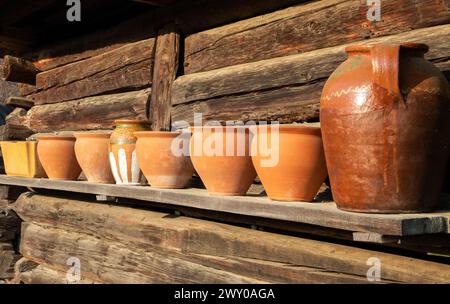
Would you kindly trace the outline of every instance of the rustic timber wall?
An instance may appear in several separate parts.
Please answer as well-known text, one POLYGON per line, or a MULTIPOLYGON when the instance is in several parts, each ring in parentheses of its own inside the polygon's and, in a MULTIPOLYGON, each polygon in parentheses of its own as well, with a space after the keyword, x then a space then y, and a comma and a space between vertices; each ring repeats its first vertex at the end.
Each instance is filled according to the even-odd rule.
POLYGON ((192 122, 194 112, 202 112, 204 120, 278 120, 283 123, 317 120, 319 112, 319 100, 324 83, 333 70, 346 58, 344 47, 351 43, 418 41, 429 44, 431 50, 426 56, 450 76, 450 46, 448 42, 450 34, 450 2, 443 0, 417 1, 409 0, 382 0, 382 22, 369 22, 366 16, 368 8, 365 1, 353 0, 325 0, 300 4, 260 16, 189 35, 185 41, 184 68, 186 75, 180 77, 174 82, 172 94, 172 121, 185 120, 192 122))

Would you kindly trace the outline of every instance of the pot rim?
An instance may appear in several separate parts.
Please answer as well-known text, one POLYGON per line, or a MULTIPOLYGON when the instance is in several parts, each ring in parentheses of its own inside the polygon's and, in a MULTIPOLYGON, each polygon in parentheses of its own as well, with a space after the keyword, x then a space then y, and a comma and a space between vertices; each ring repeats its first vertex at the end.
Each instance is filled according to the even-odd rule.
POLYGON ((46 134, 44 135, 37 135, 37 139, 40 140, 69 140, 74 141, 76 140, 75 136, 71 135, 66 135, 68 134, 63 135, 57 134, 46 134))
MULTIPOLYGON (((400 45, 401 49, 406 49, 417 50, 422 51, 426 53, 429 49, 429 45, 422 43, 409 42, 405 42, 403 43, 392 43, 389 45, 400 45)), ((378 44, 358 44, 354 45, 351 45, 344 48, 347 53, 352 52, 370 52, 373 47, 378 44)), ((388 43, 383 43, 386 44, 390 44, 388 43)))
POLYGON ((149 125, 150 123, 150 121, 146 120, 142 120, 136 119, 138 120, 132 119, 116 119, 118 120, 114 120, 114 122, 116 125, 119 124, 144 124, 149 125))
POLYGON ((90 132, 92 131, 88 131, 84 132, 76 132, 74 133, 74 137, 78 139, 79 138, 109 138, 111 135, 112 131, 107 131, 103 132, 99 131, 90 132))
MULTIPOLYGON (((321 129, 320 127, 304 125, 299 125, 279 124, 278 127, 279 132, 288 133, 294 133, 305 134, 316 135, 321 136, 321 129)), ((263 129, 263 126, 255 126, 251 127, 252 131, 255 129, 259 132, 267 132, 267 131, 272 129, 273 125, 265 125, 263 129)))
POLYGON ((184 133, 189 133, 191 132, 183 131, 137 131, 132 134, 138 138, 158 137, 176 137, 184 133))

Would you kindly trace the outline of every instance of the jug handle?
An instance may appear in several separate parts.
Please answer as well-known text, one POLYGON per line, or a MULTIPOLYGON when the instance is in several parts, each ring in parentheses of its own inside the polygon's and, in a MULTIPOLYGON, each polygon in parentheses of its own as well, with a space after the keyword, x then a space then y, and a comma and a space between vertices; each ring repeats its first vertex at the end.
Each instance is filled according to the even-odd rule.
POLYGON ((381 44, 379 45, 374 45, 371 50, 373 83, 377 86, 385 89, 393 97, 392 102, 396 100, 400 101, 404 101, 399 84, 400 52, 401 45, 397 44, 381 44))

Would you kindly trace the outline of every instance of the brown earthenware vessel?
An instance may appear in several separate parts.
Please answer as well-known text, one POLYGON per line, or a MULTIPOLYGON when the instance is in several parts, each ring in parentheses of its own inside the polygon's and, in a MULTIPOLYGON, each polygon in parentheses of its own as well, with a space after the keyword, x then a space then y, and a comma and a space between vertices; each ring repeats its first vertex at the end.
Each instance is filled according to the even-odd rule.
POLYGON ((89 182, 100 183, 114 183, 114 178, 111 171, 109 156, 109 143, 111 132, 78 132, 73 134, 76 138, 75 149, 76 158, 86 177, 89 182))
POLYGON ((136 139, 133 132, 150 130, 150 126, 147 121, 137 120, 116 120, 115 122, 116 126, 110 137, 110 144, 109 153, 111 169, 112 172, 117 184, 136 185, 140 185, 142 175, 138 165, 136 153, 135 149, 136 139))
POLYGON ((349 58, 336 69, 327 82, 322 93, 320 114, 323 140, 332 192, 338 208, 351 211, 381 213, 404 213, 428 211, 436 207, 443 180, 449 152, 450 132, 450 87, 444 75, 434 66, 423 58, 428 49, 427 45, 412 43, 388 44, 352 46, 346 48, 349 58))
POLYGON ((136 149, 138 163, 148 182, 152 187, 161 188, 184 188, 192 177, 194 169, 187 151, 189 146, 190 133, 186 132, 170 132, 150 131, 134 132, 134 134, 137 138, 136 149))
POLYGON ((256 177, 256 173, 251 160, 249 147, 250 143, 249 129, 247 127, 221 126, 192 127, 192 137, 190 143, 190 156, 195 169, 205 185, 208 192, 217 195, 245 195, 251 185, 256 177))
POLYGON ((251 127, 252 135, 252 158, 253 164, 267 194, 272 200, 289 201, 312 201, 327 176, 327 172, 321 136, 320 128, 307 126, 295 125, 264 125, 251 127))
POLYGON ((79 177, 81 170, 76 158, 74 148, 75 140, 76 140, 74 136, 66 135, 39 135, 38 137, 37 152, 41 163, 49 179, 56 180, 75 180, 79 177))

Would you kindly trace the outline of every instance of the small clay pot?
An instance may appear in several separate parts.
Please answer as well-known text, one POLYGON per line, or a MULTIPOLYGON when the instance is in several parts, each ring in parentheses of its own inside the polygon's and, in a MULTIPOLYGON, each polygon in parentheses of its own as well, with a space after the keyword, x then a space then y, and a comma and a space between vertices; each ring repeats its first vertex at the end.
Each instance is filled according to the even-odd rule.
POLYGON ((73 135, 76 137, 75 150, 76 157, 88 181, 95 183, 114 183, 114 178, 111 171, 109 156, 109 141, 111 132, 78 132, 73 135))
POLYGON ((190 137, 190 133, 172 132, 146 131, 133 133, 137 137, 136 150, 138 163, 149 184, 153 187, 160 188, 172 188, 170 189, 184 188, 192 177, 194 169, 189 156, 187 152, 183 154, 183 143, 188 147, 190 137))
POLYGON ((49 179, 54 180, 76 180, 79 176, 81 172, 81 169, 77 161, 74 149, 76 137, 69 135, 39 135, 38 138, 37 152, 41 163, 49 179))
POLYGON ((146 131, 150 129, 149 121, 137 120, 115 120, 116 127, 112 134, 111 133, 109 153, 111 169, 117 184, 136 185, 141 185, 142 175, 138 165, 135 147, 137 138, 132 134, 135 132, 142 131, 146 131))
POLYGON ((272 200, 287 201, 312 201, 327 176, 327 171, 321 136, 320 128, 314 127, 295 125, 285 125, 273 126, 268 125, 252 127, 252 160, 261 181, 265 189, 267 194, 272 200))
POLYGON ((222 126, 207 126, 203 127, 192 127, 192 137, 190 143, 190 156, 195 169, 205 185, 208 192, 217 195, 225 195, 229 196, 238 195, 245 195, 251 185, 256 177, 256 173, 251 160, 250 153, 250 137, 248 127, 222 126))

